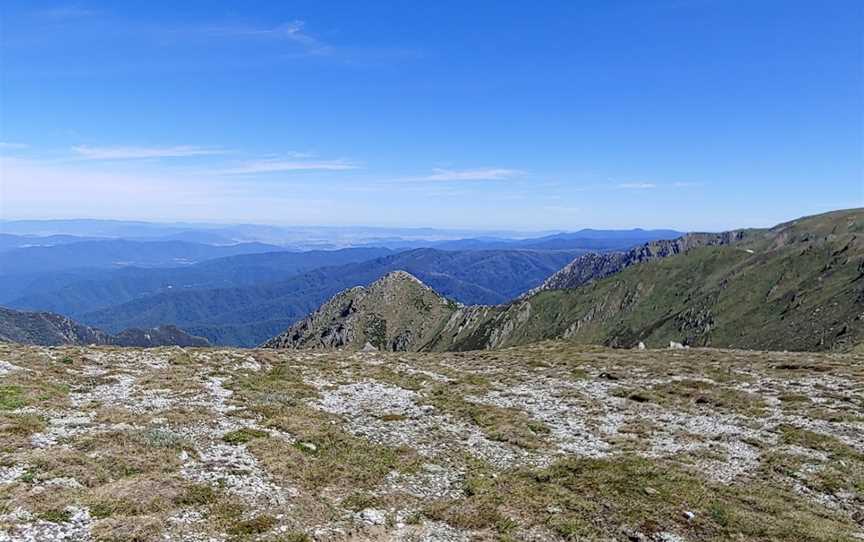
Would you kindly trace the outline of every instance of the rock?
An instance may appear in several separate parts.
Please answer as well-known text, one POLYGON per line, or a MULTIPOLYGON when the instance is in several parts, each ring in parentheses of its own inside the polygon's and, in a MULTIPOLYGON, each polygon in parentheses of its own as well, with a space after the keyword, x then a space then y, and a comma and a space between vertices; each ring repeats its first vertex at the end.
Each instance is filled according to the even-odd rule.
POLYGON ((695 517, 695 513, 691 511, 684 511, 683 515, 688 521, 692 521, 695 517))
POLYGON ((361 350, 361 352, 377 352, 379 348, 377 348, 367 341, 364 346, 361 350))
POLYGON ((375 509, 368 508, 363 510, 359 513, 360 519, 365 522, 372 525, 384 525, 386 522, 386 515, 384 511, 379 510, 375 509))
POLYGON ((646 348, 645 343, 640 341, 637 346, 638 350, 645 350, 646 348))
POLYGON ((316 452, 318 447, 314 444, 310 442, 300 442, 299 445, 301 447, 312 452, 316 452))
POLYGON ((669 345, 669 349, 685 349, 685 346, 681 343, 673 341, 670 341, 669 345))

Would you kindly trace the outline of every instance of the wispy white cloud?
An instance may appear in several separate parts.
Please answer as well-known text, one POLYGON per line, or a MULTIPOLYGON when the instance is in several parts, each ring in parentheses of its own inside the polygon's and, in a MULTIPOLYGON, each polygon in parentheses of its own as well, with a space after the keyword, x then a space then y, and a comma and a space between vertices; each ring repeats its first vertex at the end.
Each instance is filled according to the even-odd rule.
POLYGON ((666 183, 644 182, 629 182, 615 185, 615 188, 620 189, 643 190, 677 188, 684 188, 699 187, 704 185, 704 183, 698 182, 676 182, 666 183))
POLYGON ((641 182, 636 182, 632 183, 622 183, 617 185, 617 188, 622 189, 652 189, 657 188, 657 185, 653 183, 641 182))
POLYGON ((213 27, 208 29, 208 33, 218 36, 233 37, 259 37, 290 41, 303 46, 309 53, 318 54, 326 54, 332 52, 333 48, 329 45, 305 31, 305 22, 301 20, 295 20, 270 28, 264 28, 233 26, 229 27, 213 27))
POLYGON ((22 149, 29 148, 29 145, 24 143, 12 142, 0 141, 0 149, 22 149))
POLYGON ((251 161, 232 168, 220 170, 215 173, 226 175, 249 174, 298 171, 310 171, 314 170, 325 171, 342 171, 358 169, 358 165, 342 160, 302 160, 301 158, 309 156, 298 153, 287 159, 270 159, 251 161))
POLYGON ((147 147, 129 146, 118 146, 104 147, 81 145, 71 148, 77 155, 85 159, 94 160, 116 160, 158 158, 177 158, 224 154, 227 152, 223 149, 189 146, 147 147))
POLYGON ((433 174, 417 178, 417 180, 430 181, 484 181, 507 180, 522 176, 525 172, 520 170, 500 168, 484 168, 480 169, 453 170, 443 169, 435 169, 433 174))
POLYGON ((33 12, 36 16, 56 20, 74 19, 96 15, 100 12, 95 10, 83 8, 79 6, 69 5, 71 6, 60 6, 52 8, 40 10, 33 12))

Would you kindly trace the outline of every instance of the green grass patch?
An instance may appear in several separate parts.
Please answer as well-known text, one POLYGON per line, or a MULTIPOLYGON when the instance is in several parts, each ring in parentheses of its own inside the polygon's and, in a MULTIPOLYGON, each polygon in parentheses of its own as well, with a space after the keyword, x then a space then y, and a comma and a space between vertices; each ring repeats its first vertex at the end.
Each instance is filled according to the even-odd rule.
POLYGON ((528 449, 536 449, 546 446, 545 436, 550 432, 547 426, 541 422, 533 419, 526 412, 513 408, 507 408, 471 402, 465 399, 459 390, 446 385, 436 385, 429 395, 429 402, 438 409, 476 424, 490 439, 513 444, 528 449))
POLYGON ((38 519, 55 523, 61 523, 68 522, 71 518, 71 513, 64 509, 52 509, 48 510, 42 511, 37 514, 38 519))
POLYGON ((612 391, 614 395, 621 396, 636 402, 648 402, 685 411, 691 411, 701 408, 750 416, 758 416, 764 412, 765 404, 761 398, 753 394, 725 387, 709 381, 692 379, 682 379, 667 382, 645 389, 628 389, 624 388, 612 391))
POLYGON ((376 486, 392 471, 413 472, 419 468, 421 462, 412 449, 389 447, 373 443, 363 438, 355 437, 344 431, 340 425, 332 423, 337 418, 308 407, 299 407, 286 412, 280 417, 271 421, 275 426, 298 437, 296 444, 290 444, 279 439, 255 440, 249 444, 249 449, 274 477, 295 480, 305 488, 315 490, 330 486, 352 487, 358 490, 370 489, 376 486))
POLYGON ((238 521, 227 530, 227 534, 234 536, 249 536, 264 533, 273 528, 277 521, 273 516, 266 515, 260 515, 250 519, 238 521))
POLYGON ((860 461, 864 460, 864 455, 835 437, 786 424, 778 427, 781 437, 782 442, 785 444, 796 445, 828 453, 833 457, 840 458, 854 459, 860 461))
POLYGON ((255 439, 266 438, 270 435, 265 431, 249 428, 242 428, 237 430, 226 433, 221 439, 225 442, 234 445, 245 444, 255 439))
POLYGON ((846 539, 856 527, 845 516, 816 509, 801 497, 775 487, 754 483, 739 487, 711 483, 688 471, 674 465, 632 456, 622 456, 612 459, 564 459, 545 469, 534 470, 520 469, 496 475, 489 467, 475 464, 465 482, 466 498, 435 503, 424 510, 426 517, 447 522, 456 527, 470 529, 488 529, 505 535, 518 525, 524 528, 545 527, 566 540, 602 540, 625 524, 649 537, 663 531, 675 532, 692 541, 725 540, 833 541, 846 539), (689 520, 684 512, 691 512, 694 516, 689 520))
POLYGON ((3 386, 0 386, 0 410, 14 410, 22 407, 26 405, 22 388, 17 385, 7 385, 3 386))
POLYGON ((380 504, 381 500, 379 497, 367 492, 353 492, 340 503, 346 509, 358 512, 368 508, 375 508, 380 504))

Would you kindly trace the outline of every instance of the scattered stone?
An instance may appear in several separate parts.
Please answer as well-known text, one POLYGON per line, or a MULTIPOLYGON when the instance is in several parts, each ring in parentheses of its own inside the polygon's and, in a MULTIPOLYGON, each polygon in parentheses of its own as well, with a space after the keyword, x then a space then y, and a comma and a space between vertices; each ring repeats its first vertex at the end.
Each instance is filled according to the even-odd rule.
POLYGON ((14 465, 10 467, 0 467, 0 484, 9 484, 18 480, 28 471, 28 465, 14 465))
MULTIPOLYGON (((0 515, 0 541, 92 541, 105 520, 92 520, 81 496, 99 490, 85 464, 100 457, 100 440, 90 437, 109 432, 148 442, 171 458, 163 475, 187 486, 191 482, 211 487, 241 509, 243 522, 263 517, 273 522, 261 539, 305 534, 319 539, 463 542, 484 533, 454 528, 420 514, 429 504, 468 498, 477 473, 473 457, 481 460, 487 481, 504 478, 503 469, 544 467, 562 458, 615 458, 624 452, 686 468, 711 482, 742 487, 761 472, 767 452, 796 459, 793 468, 771 474, 827 515, 862 524, 859 496, 845 488, 822 494, 814 480, 853 459, 838 460, 833 448, 783 440, 787 427, 815 433, 839 445, 864 453, 864 429, 860 401, 860 358, 838 354, 754 353, 697 349, 669 356, 618 350, 577 351, 517 349, 490 353, 424 354, 301 352, 270 354, 258 361, 249 351, 223 350, 190 351, 177 361, 176 350, 80 349, 69 366, 56 363, 67 351, 33 348, 18 357, 14 346, 0 344, 0 356, 17 363, 0 362, 0 383, 20 384, 18 371, 45 371, 46 383, 68 391, 67 395, 4 412, 2 418, 21 424, 22 435, 11 439, 15 451, 0 459, 0 491, 26 492, 32 496, 63 495, 68 507, 46 517, 23 505, 7 502, 0 515), (301 462, 332 461, 332 456, 290 419, 281 425, 279 407, 325 410, 331 428, 404 452, 410 468, 386 467, 381 476, 356 489, 366 501, 349 511, 341 504, 355 489, 336 484, 310 488, 289 469, 274 476, 270 457, 255 455, 268 443, 287 443, 312 453, 301 462), (282 362, 313 388, 297 399, 266 374, 282 362), (433 399, 440 393, 458 393, 468 406, 486 405, 492 421, 465 415, 433 399), (268 432, 271 440, 229 445, 222 436, 241 430, 268 432), (510 431, 527 423, 542 445, 522 448, 510 440, 510 431), (753 405, 716 404, 716 389, 758 397, 753 405), (682 386, 682 395, 670 398, 659 386, 682 386), (635 392, 650 398, 646 403, 626 399, 635 392), (182 380, 171 374, 174 369, 186 371, 182 380)), ((195 542, 224 542, 230 535, 212 530, 207 505, 184 505, 157 513, 164 530, 159 539, 195 542)), ((698 521, 704 508, 680 509, 650 533, 618 528, 612 536, 648 542, 685 542, 675 526, 698 521)), ((519 524, 510 535, 513 539, 543 542, 556 539, 543 524, 523 528, 525 517, 514 516, 519 524)), ((665 497, 654 482, 634 486, 634 496, 651 502, 665 497)), ((566 503, 551 501, 540 510, 551 516, 572 513, 566 503)))
POLYGON ((0 376, 2 376, 11 373, 11 372, 21 370, 21 368, 15 365, 5 361, 0 360, 0 376))
POLYGON ((371 525, 383 525, 386 523, 387 519, 386 513, 383 511, 375 509, 368 508, 363 510, 358 514, 361 521, 371 525))

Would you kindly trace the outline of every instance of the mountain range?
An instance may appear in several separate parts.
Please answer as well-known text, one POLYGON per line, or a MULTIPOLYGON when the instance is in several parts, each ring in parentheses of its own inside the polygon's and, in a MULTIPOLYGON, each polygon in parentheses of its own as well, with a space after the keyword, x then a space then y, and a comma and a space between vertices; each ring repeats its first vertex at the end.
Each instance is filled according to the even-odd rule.
POLYGON ((115 332, 128 327, 151 327, 165 323, 174 324, 194 334, 207 337, 212 343, 254 347, 307 314, 340 290, 370 283, 391 271, 405 270, 414 274, 443 294, 465 303, 498 303, 505 302, 538 285, 577 254, 572 252, 500 251, 442 251, 431 249, 417 249, 350 264, 320 268, 277 281, 224 288, 193 289, 158 293, 76 316, 82 322, 115 332))
POLYGON ((243 243, 228 245, 213 245, 183 241, 159 241, 147 242, 121 239, 117 240, 92 240, 62 243, 49 246, 30 246, 3 251, 0 263, 0 275, 26 274, 73 269, 108 269, 126 267, 174 267, 188 265, 215 258, 245 254, 278 251, 281 247, 260 243, 243 243))
POLYGON ((0 249, 0 303, 10 308, 0 314, 0 340, 44 343, 103 344, 150 346, 161 344, 266 346, 284 348, 373 348, 387 350, 466 350, 514 346, 552 338, 619 347, 680 345, 791 350, 860 350, 864 301, 863 210, 853 209, 802 218, 767 229, 747 229, 718 233, 690 233, 667 239, 657 237, 671 230, 583 231, 525 240, 488 237, 435 242, 437 248, 400 249, 361 247, 337 250, 293 251, 257 242, 218 246, 185 241, 77 240, 58 233, 30 246, 0 249), (601 248, 557 250, 571 242, 601 248), (128 254, 134 264, 118 259, 128 254))
POLYGON ((0 236, 14 239, 0 239, 0 251, 6 244, 15 244, 15 237, 22 244, 60 244, 53 237, 76 237, 82 241, 87 239, 147 241, 183 241, 219 245, 258 242, 295 250, 330 249, 373 246, 404 250, 413 248, 470 249, 505 249, 530 248, 550 242, 558 243, 557 249, 594 248, 623 248, 652 239, 677 237, 680 233, 673 230, 606 230, 584 229, 572 232, 552 231, 548 232, 488 231, 460 229, 336 226, 283 226, 252 224, 160 223, 134 221, 73 219, 69 220, 34 220, 0 221, 0 236), (594 247, 579 246, 589 241, 600 242, 594 247))
POLYGON ((394 273, 364 289, 353 289, 342 293, 264 345, 277 348, 373 347, 388 350, 463 350, 507 347, 555 338, 620 347, 636 347, 640 342, 654 348, 675 343, 684 345, 777 350, 860 350, 864 333, 864 209, 854 209, 807 217, 766 229, 690 235, 671 241, 653 242, 620 254, 578 257, 533 292, 507 304, 458 306, 405 273, 394 273), (424 332, 405 334, 412 327, 424 332))
MULTIPOLYGON (((130 267, 108 270, 96 270, 81 274, 73 272, 58 272, 19 276, 30 281, 25 286, 10 292, 0 291, 0 302, 15 308, 56 312, 74 317, 139 298, 162 293, 241 286, 272 282, 319 268, 359 262, 391 254, 391 250, 379 248, 357 248, 332 251, 283 252, 270 252, 217 258, 178 268, 150 268, 130 267)), ((5 277, 0 277, 1 285, 5 277)))

